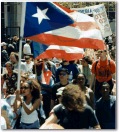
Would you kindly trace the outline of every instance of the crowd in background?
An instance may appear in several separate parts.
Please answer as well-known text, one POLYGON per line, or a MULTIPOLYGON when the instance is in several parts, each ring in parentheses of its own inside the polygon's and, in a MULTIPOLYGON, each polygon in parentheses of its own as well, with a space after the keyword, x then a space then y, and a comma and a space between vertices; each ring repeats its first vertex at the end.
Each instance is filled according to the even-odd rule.
POLYGON ((68 61, 61 58, 39 59, 34 59, 31 43, 31 40, 27 39, 23 39, 22 42, 23 43, 21 65, 20 71, 21 75, 20 82, 20 87, 21 88, 17 89, 18 77, 19 55, 19 39, 16 35, 12 37, 7 37, 5 41, 1 43, 1 91, 2 107, 1 105, 2 114, 1 114, 3 122, 1 126, 2 129, 57 129, 90 129, 116 129, 116 117, 115 113, 116 105, 116 49, 115 34, 105 38, 105 42, 107 47, 105 50, 101 50, 85 49, 84 57, 80 60, 68 61), (43 74, 47 78, 44 81, 43 74), (12 112, 9 114, 9 110, 12 112))

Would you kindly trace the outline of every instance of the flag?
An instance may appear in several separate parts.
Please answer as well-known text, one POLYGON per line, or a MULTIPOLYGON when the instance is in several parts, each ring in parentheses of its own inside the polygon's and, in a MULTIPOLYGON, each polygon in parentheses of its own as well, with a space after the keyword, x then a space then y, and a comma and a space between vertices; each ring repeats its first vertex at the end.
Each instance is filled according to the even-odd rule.
POLYGON ((36 42, 32 41, 31 45, 33 53, 34 58, 35 58, 45 51, 48 47, 49 46, 36 42))
POLYGON ((43 61, 43 65, 41 73, 41 82, 42 84, 46 84, 49 85, 52 75, 52 72, 51 71, 46 68, 48 67, 45 67, 45 63, 43 61))
POLYGON ((50 45, 46 50, 46 51, 41 54, 37 57, 35 58, 38 59, 53 58, 54 57, 64 59, 69 61, 73 60, 77 60, 83 58, 84 54, 84 50, 81 48, 76 47, 62 46, 54 45, 50 45))
POLYGON ((105 47, 101 33, 98 26, 93 18, 85 14, 80 13, 75 11, 71 12, 61 8, 57 4, 49 2, 27 2, 26 5, 25 21, 24 26, 24 37, 28 38, 36 42, 39 42, 43 44, 50 45, 69 46, 77 47, 82 48, 103 49, 105 47))
POLYGON ((48 71, 42 71, 41 75, 42 77, 41 83, 44 84, 45 84, 49 85, 51 77, 52 77, 52 73, 49 69, 48 71))

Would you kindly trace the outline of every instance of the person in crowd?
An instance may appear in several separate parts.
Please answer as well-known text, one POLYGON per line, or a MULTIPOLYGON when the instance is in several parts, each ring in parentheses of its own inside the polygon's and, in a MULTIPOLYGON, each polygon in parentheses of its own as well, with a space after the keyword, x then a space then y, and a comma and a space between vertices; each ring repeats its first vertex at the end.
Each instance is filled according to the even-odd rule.
POLYGON ((12 70, 14 69, 13 64, 9 61, 5 63, 6 68, 8 72, 9 73, 4 74, 3 77, 3 81, 6 85, 3 84, 3 90, 5 94, 5 98, 6 97, 10 94, 14 94, 15 91, 17 87, 17 82, 18 74, 14 71, 12 70))
POLYGON ((23 99, 20 94, 20 90, 16 90, 16 98, 14 104, 14 111, 18 111, 16 110, 21 107, 21 116, 20 125, 20 129, 38 129, 40 125, 39 122, 37 109, 39 108, 41 100, 40 99, 40 85, 36 82, 38 81, 32 80, 31 79, 26 81, 22 84, 21 91, 22 89, 22 93, 23 99))
POLYGON ((28 39, 27 38, 26 43, 23 48, 23 50, 24 56, 28 54, 31 54, 31 49, 30 45, 31 41, 32 40, 28 39))
POLYGON ((61 104, 58 105, 54 107, 51 111, 50 116, 40 128, 40 129, 44 129, 48 124, 53 123, 57 123, 66 129, 89 129, 90 126, 94 128, 95 129, 100 129, 100 126, 95 114, 91 107, 85 104, 85 95, 83 91, 79 90, 79 86, 77 85, 70 84, 66 86, 65 85, 64 91, 63 89, 61 100, 61 104))
POLYGON ((96 115, 100 124, 101 128, 104 129, 115 129, 115 124, 116 126, 115 120, 116 122, 115 115, 115 111, 116 113, 115 109, 116 105, 115 107, 116 103, 116 96, 111 95, 109 94, 110 90, 110 86, 109 83, 105 82, 103 82, 100 90, 102 96, 98 101, 97 99, 96 106, 96 115))
POLYGON ((37 76, 37 79, 39 83, 41 86, 41 91, 43 104, 43 108, 45 112, 46 118, 50 117, 49 116, 49 113, 51 109, 50 110, 51 102, 51 97, 52 85, 54 85, 54 80, 52 76, 52 72, 50 71, 49 66, 48 68, 45 62, 45 61, 40 59, 41 60, 36 60, 35 63, 33 70, 35 74, 36 72, 37 76))
POLYGON ((1 66, 5 67, 4 66, 4 65, 8 60, 9 62, 9 58, 7 50, 7 43, 3 42, 1 44, 2 48, 1 46, 1 66))
POLYGON ((56 70, 57 70, 56 67, 55 63, 53 61, 46 59, 45 58, 45 63, 50 71, 52 72, 52 76, 55 82, 56 70))
POLYGON ((100 91, 99 93, 100 89, 100 88, 103 82, 105 82, 105 81, 109 83, 110 87, 110 94, 111 94, 113 86, 115 81, 115 77, 116 67, 115 62, 112 60, 108 60, 107 57, 107 50, 98 50, 98 51, 100 58, 99 60, 95 61, 92 65, 92 72, 91 81, 90 88, 92 88, 93 82, 95 87, 93 90, 94 90, 96 100, 100 98, 101 96, 100 91))
MULTIPOLYGON (((10 60, 12 63, 14 67, 14 71, 15 69, 18 73, 19 60, 19 55, 17 53, 13 52, 11 52, 10 56, 10 60)), ((20 66, 21 73, 25 73, 25 66, 23 62, 21 62, 21 68, 20 66)))
POLYGON ((86 82, 88 87, 90 86, 91 79, 90 81, 91 77, 91 73, 92 75, 91 71, 92 65, 92 61, 90 57, 88 56, 84 56, 81 60, 81 65, 79 67, 81 71, 81 73, 85 74, 85 75, 87 79, 86 81, 88 82, 86 82))
POLYGON ((58 89, 65 86, 69 84, 68 77, 69 79, 69 73, 68 69, 64 68, 60 68, 59 72, 59 76, 60 82, 56 83, 52 86, 52 93, 51 104, 51 108, 52 108, 57 104, 59 103, 58 99, 56 95, 58 89))
POLYGON ((0 104, 1 108, 1 124, 0 122, 1 126, 1 129, 4 129, 2 130, 7 129, 12 129, 13 128, 12 124, 14 120, 14 114, 10 105, 3 99, 1 99, 1 106, 0 104))
POLYGON ((15 48, 16 53, 17 52, 19 52, 19 37, 16 35, 14 35, 12 41, 13 44, 15 48))
POLYGON ((94 99, 94 93, 91 89, 86 86, 86 78, 85 74, 81 73, 80 72, 77 76, 76 80, 74 80, 74 84, 75 83, 80 86, 78 87, 81 88, 81 89, 85 94, 87 104, 92 107, 93 110, 95 108, 94 99))
POLYGON ((25 73, 29 74, 29 77, 32 77, 33 75, 33 67, 34 63, 35 62, 31 61, 30 55, 29 57, 28 55, 24 57, 25 59, 24 66, 25 64, 25 73))
POLYGON ((59 78, 59 73, 61 68, 65 68, 68 69, 69 73, 69 79, 70 83, 74 78, 75 80, 76 75, 80 72, 76 64, 72 63, 68 62, 70 61, 63 60, 62 63, 62 65, 57 69, 56 74, 56 83, 60 81, 59 78))

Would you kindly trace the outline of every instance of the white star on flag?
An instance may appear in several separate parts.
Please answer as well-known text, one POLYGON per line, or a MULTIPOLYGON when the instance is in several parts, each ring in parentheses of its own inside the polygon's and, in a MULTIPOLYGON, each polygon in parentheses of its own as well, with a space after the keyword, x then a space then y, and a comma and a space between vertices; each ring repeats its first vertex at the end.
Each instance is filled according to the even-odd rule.
POLYGON ((39 25, 41 23, 43 19, 49 19, 50 20, 48 16, 47 17, 46 13, 48 9, 49 8, 42 10, 40 10, 37 6, 37 13, 32 15, 32 17, 34 17, 38 18, 39 25))

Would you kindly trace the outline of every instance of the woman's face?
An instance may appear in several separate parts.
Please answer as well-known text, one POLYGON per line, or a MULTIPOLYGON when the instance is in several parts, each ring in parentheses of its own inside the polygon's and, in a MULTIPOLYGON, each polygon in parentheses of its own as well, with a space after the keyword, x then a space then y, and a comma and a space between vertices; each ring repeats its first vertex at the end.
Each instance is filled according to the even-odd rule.
POLYGON ((8 72, 13 71, 12 69, 12 65, 10 64, 6 64, 6 68, 8 72))
POLYGON ((77 81, 78 85, 84 86, 85 84, 85 78, 83 74, 79 74, 77 78, 77 81))
POLYGON ((29 84, 25 82, 26 83, 23 83, 20 89, 23 96, 27 96, 27 95, 31 94, 31 90, 29 84))

